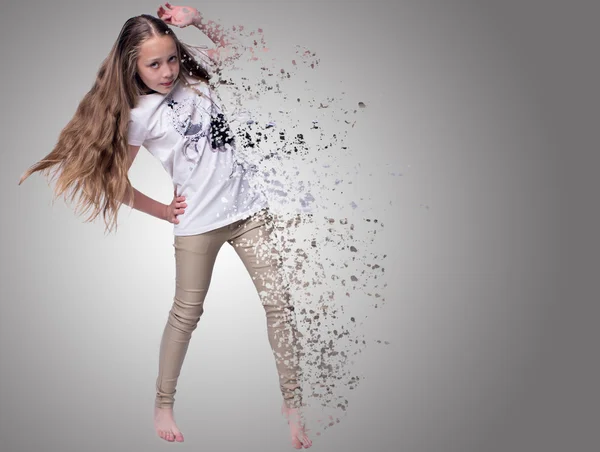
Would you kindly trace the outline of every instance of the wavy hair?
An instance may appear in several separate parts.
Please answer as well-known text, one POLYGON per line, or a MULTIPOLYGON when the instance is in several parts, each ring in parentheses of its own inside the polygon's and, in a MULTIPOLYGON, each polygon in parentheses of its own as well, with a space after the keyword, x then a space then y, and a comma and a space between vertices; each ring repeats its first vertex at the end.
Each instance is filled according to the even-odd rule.
POLYGON ((184 74, 208 82, 211 77, 207 71, 192 58, 191 47, 178 40, 174 33, 162 20, 144 14, 127 20, 109 54, 101 65, 92 88, 82 99, 73 117, 61 132, 54 148, 47 156, 29 168, 21 177, 19 185, 32 174, 38 172, 48 175, 53 168, 52 179, 57 175, 54 200, 63 194, 65 200, 76 201, 75 212, 91 212, 85 222, 93 221, 102 214, 108 232, 117 227, 117 216, 119 208, 124 202, 131 206, 134 194, 128 175, 130 164, 127 137, 130 110, 134 107, 138 97, 148 90, 137 73, 137 61, 141 45, 151 37, 169 35, 175 42, 180 63, 179 79, 185 83, 184 74))

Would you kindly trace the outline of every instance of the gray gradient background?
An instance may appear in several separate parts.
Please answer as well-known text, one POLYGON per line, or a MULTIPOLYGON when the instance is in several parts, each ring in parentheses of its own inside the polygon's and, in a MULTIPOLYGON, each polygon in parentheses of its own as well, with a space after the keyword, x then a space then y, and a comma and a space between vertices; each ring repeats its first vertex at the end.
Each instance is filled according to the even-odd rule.
MULTIPOLYGON (((344 80, 349 92, 369 105, 357 126, 354 145, 374 172, 399 171, 402 177, 365 177, 356 183, 361 196, 369 197, 385 225, 377 245, 388 252, 387 269, 390 278, 385 307, 371 314, 365 330, 391 342, 389 346, 368 347, 355 364, 367 378, 353 395, 346 419, 314 441, 313 450, 436 452, 597 450, 598 446, 598 278, 598 202, 594 192, 597 168, 598 86, 600 75, 597 52, 599 7, 597 2, 409 0, 405 1, 204 2, 196 6, 209 17, 264 28, 267 41, 290 45, 301 44, 318 52, 323 83, 344 80)), ((101 223, 85 224, 60 200, 53 207, 47 182, 37 174, 18 187, 21 172, 51 150, 128 16, 155 11, 158 2, 128 0, 124 2, 12 2, 1 6, 2 111, 0 328, 0 451, 211 450, 289 450, 287 432, 279 414, 280 398, 262 310, 248 275, 229 246, 220 254, 202 322, 194 335, 178 388, 176 418, 187 442, 175 446, 163 442, 153 433, 152 414, 159 341, 175 288, 171 225, 137 212, 123 214, 117 236, 104 237, 101 223)), ((141 152, 131 171, 134 186, 163 203, 171 201, 169 177, 147 152, 141 152)))

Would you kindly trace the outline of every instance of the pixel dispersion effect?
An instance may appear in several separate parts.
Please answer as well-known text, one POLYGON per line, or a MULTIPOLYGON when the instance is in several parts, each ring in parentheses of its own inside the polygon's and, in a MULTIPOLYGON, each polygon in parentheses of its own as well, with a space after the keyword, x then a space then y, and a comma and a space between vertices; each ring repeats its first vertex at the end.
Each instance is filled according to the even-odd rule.
POLYGON ((218 84, 220 95, 239 145, 237 158, 242 166, 260 174, 253 179, 254 187, 267 195, 276 226, 276 240, 293 301, 299 331, 297 340, 302 372, 301 381, 307 410, 303 416, 320 420, 312 430, 318 434, 339 422, 351 405, 350 391, 355 390, 366 376, 353 373, 353 357, 363 352, 369 343, 389 344, 380 338, 365 337, 360 328, 369 312, 384 305, 385 269, 383 263, 387 256, 370 252, 384 223, 362 211, 361 206, 369 205, 369 199, 353 200, 343 191, 360 171, 360 166, 347 166, 353 151, 348 143, 357 120, 367 112, 366 99, 350 99, 343 91, 321 98, 312 91, 311 86, 318 82, 319 59, 317 53, 297 45, 283 61, 272 58, 262 29, 246 31, 243 26, 235 26, 229 32, 229 38, 237 46, 240 57, 228 60, 220 67, 211 83, 218 84))

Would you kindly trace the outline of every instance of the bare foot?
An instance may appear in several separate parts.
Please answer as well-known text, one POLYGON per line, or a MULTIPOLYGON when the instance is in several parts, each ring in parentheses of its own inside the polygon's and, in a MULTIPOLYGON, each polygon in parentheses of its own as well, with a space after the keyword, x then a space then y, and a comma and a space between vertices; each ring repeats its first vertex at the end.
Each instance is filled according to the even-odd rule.
POLYGON ((184 441, 183 435, 176 426, 172 408, 162 408, 154 407, 154 426, 157 433, 162 439, 171 442, 175 441, 180 442, 184 441))
POLYGON ((284 416, 288 421, 290 429, 291 441, 294 448, 298 449, 311 447, 312 442, 306 434, 304 425, 301 418, 299 410, 296 408, 289 408, 283 403, 281 411, 284 416))

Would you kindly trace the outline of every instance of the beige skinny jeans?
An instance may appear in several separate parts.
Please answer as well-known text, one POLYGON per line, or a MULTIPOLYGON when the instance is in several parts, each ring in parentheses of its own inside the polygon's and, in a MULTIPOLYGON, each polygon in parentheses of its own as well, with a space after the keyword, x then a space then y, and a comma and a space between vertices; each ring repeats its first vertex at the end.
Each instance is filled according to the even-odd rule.
POLYGON ((277 251, 273 246, 273 230, 272 215, 267 207, 248 218, 205 233, 189 236, 174 236, 176 268, 176 287, 174 299, 162 337, 160 348, 158 377, 156 381, 156 393, 155 406, 161 408, 173 408, 177 383, 191 337, 203 312, 203 304, 209 287, 215 261, 221 246, 226 242, 233 246, 251 276, 266 314, 268 337, 278 371, 280 388, 285 404, 289 407, 300 407, 302 403, 299 379, 296 320, 277 251))

